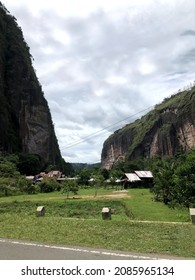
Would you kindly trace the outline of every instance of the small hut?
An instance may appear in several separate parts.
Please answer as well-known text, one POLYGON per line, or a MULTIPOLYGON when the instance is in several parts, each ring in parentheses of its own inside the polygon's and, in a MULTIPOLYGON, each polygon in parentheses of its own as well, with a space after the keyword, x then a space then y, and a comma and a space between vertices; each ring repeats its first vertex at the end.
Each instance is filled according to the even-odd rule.
POLYGON ((134 173, 125 173, 121 178, 121 180, 123 183, 124 188, 133 187, 138 187, 140 185, 141 179, 134 173))

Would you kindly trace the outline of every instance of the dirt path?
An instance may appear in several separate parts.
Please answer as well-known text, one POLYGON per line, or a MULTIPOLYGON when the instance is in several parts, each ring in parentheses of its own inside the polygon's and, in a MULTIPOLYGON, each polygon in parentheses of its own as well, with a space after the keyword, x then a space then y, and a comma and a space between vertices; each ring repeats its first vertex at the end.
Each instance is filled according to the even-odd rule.
POLYGON ((108 199, 117 198, 129 198, 132 196, 128 195, 128 192, 122 192, 124 193, 120 192, 121 193, 117 192, 114 192, 116 193, 109 194, 105 194, 94 196, 96 195, 79 195, 79 198, 95 198, 93 199, 104 198, 108 199))

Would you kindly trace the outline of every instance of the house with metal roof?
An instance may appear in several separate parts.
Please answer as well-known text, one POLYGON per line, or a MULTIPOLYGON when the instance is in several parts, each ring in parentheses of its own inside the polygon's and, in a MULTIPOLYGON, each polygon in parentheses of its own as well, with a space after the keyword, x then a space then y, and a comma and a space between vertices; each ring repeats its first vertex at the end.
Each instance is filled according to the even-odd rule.
POLYGON ((135 173, 126 173, 122 176, 121 180, 126 180, 130 182, 142 181, 141 180, 135 173))
POLYGON ((125 173, 121 178, 121 182, 123 182, 124 189, 125 188, 127 188, 131 186, 132 187, 136 187, 140 184, 138 183, 142 181, 141 180, 135 173, 125 173))
POLYGON ((136 171, 133 173, 125 173, 121 178, 122 183, 123 181, 124 188, 133 187, 150 187, 153 182, 153 175, 151 171, 136 171))
POLYGON ((153 175, 151 171, 134 171, 137 176, 141 179, 146 178, 153 178, 153 175))

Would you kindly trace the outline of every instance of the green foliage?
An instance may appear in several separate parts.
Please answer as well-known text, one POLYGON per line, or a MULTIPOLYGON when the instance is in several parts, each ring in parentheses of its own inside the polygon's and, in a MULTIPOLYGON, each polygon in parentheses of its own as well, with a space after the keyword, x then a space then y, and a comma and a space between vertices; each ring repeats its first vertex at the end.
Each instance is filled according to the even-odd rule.
POLYGON ((170 163, 164 160, 162 160, 161 163, 159 163, 157 167, 159 168, 154 171, 154 184, 153 191, 155 194, 155 199, 158 201, 162 201, 166 204, 173 200, 173 185, 174 167, 174 163, 170 163))
POLYGON ((39 156, 31 154, 21 154, 20 153, 19 158, 18 168, 21 174, 30 175, 34 175, 38 174, 41 170, 41 164, 39 156))
POLYGON ((56 166, 51 164, 48 164, 45 169, 44 169, 46 173, 50 173, 49 172, 56 169, 56 166))
POLYGON ((65 176, 68 176, 73 177, 75 175, 75 171, 74 168, 71 163, 65 162, 63 159, 62 166, 62 171, 64 175, 65 173, 65 176))
POLYGON ((18 165, 20 164, 20 160, 18 156, 14 154, 0 154, 0 196, 17 195, 15 194, 30 193, 28 194, 34 193, 37 191, 35 185, 32 184, 32 182, 21 176, 19 171, 18 170, 18 165))
POLYGON ((119 168, 121 167, 119 167, 112 169, 110 172, 110 179, 114 179, 115 180, 121 178, 124 173, 124 171, 123 167, 119 168))
POLYGON ((139 157, 139 158, 132 160, 126 160, 128 161, 118 163, 113 169, 116 170, 121 171, 120 174, 121 177, 124 173, 131 173, 135 171, 136 170, 143 170, 145 169, 147 164, 147 160, 142 157, 139 157))
POLYGON ((98 192, 98 188, 99 189, 105 185, 105 180, 104 176, 100 174, 101 175, 98 175, 94 176, 94 181, 95 191, 95 195, 94 196, 96 197, 98 192))
POLYGON ((55 180, 55 178, 53 179, 43 179, 43 181, 41 181, 38 185, 40 189, 40 192, 43 193, 49 193, 54 191, 57 190, 59 191, 61 188, 60 184, 55 180))
POLYGON ((17 183, 17 187, 20 191, 22 193, 33 194, 37 192, 38 190, 38 189, 35 184, 33 184, 31 180, 27 180, 26 178, 21 176, 18 180, 17 183))
POLYGON ((109 179, 110 175, 109 170, 105 169, 102 169, 101 172, 102 177, 103 176, 105 180, 109 179))
POLYGON ((154 140, 155 133, 158 132, 158 141, 159 155, 164 155, 168 154, 166 139, 170 139, 172 145, 173 153, 181 152, 183 149, 178 140, 176 136, 175 130, 181 127, 182 129, 182 124, 187 123, 194 124, 195 114, 194 116, 195 100, 195 87, 193 87, 189 90, 186 90, 179 93, 168 98, 160 104, 156 105, 154 109, 135 121, 116 131, 105 141, 102 153, 106 158, 107 151, 112 144, 115 147, 121 148, 122 154, 120 155, 125 156, 125 162, 136 159, 141 156, 146 158, 150 156, 150 145, 153 138, 154 140))
POLYGON ((175 199, 178 203, 183 205, 186 207, 195 207, 195 150, 194 152, 188 153, 184 162, 179 165, 175 171, 174 181, 175 189, 175 199))
POLYGON ((179 204, 185 207, 195 207, 195 150, 193 150, 188 152, 173 159, 164 159, 156 162, 156 166, 153 171, 154 175, 154 187, 151 189, 155 196, 155 200, 162 201, 172 207, 179 204))
POLYGON ((12 177, 18 177, 20 173, 18 172, 17 167, 17 160, 13 155, 13 157, 0 154, 0 176, 3 177, 7 178, 12 177))
POLYGON ((79 185, 88 185, 89 183, 90 175, 91 175, 90 171, 86 168, 85 168, 81 170, 79 174, 79 179, 78 181, 79 185))
MULTIPOLYGON (((110 171, 110 176, 116 179, 116 176, 112 174, 117 171, 119 175, 120 174, 126 172, 133 172, 136 170, 151 170, 154 176, 154 183, 150 190, 154 193, 154 200, 162 202, 170 207, 174 207, 177 205, 181 205, 185 207, 195 207, 195 150, 192 150, 185 153, 179 153, 174 157, 160 157, 145 159, 147 158, 139 158, 135 160, 129 161, 124 162, 117 165, 110 171)), ((117 177, 120 178, 120 176, 117 177)))
POLYGON ((11 178, 0 177, 0 197, 3 196, 5 196, 17 194, 16 181, 15 179, 11 178))
POLYGON ((65 193, 67 195, 67 199, 69 197, 69 193, 71 192, 76 195, 78 192, 79 188, 77 180, 73 180, 67 179, 68 180, 64 180, 62 184, 62 193, 65 193))

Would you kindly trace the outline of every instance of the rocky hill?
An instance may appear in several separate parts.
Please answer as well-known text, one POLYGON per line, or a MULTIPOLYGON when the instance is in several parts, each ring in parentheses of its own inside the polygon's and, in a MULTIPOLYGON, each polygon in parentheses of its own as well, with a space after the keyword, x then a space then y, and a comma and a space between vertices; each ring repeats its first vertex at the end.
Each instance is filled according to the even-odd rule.
POLYGON ((43 165, 47 163, 59 165, 62 159, 56 137, 49 108, 40 84, 33 68, 29 48, 24 39, 22 31, 18 25, 16 20, 6 9, 0 1, 0 151, 5 151, 9 153, 16 153, 18 152, 30 154, 35 154, 39 156, 43 165))
POLYGON ((102 168, 110 169, 120 161, 126 161, 135 159, 139 157, 145 157, 149 158, 157 156, 173 156, 179 152, 195 148, 195 86, 190 89, 172 96, 171 98, 167 98, 160 104, 155 106, 155 108, 140 119, 114 132, 104 143, 101 158, 101 162, 102 168))

